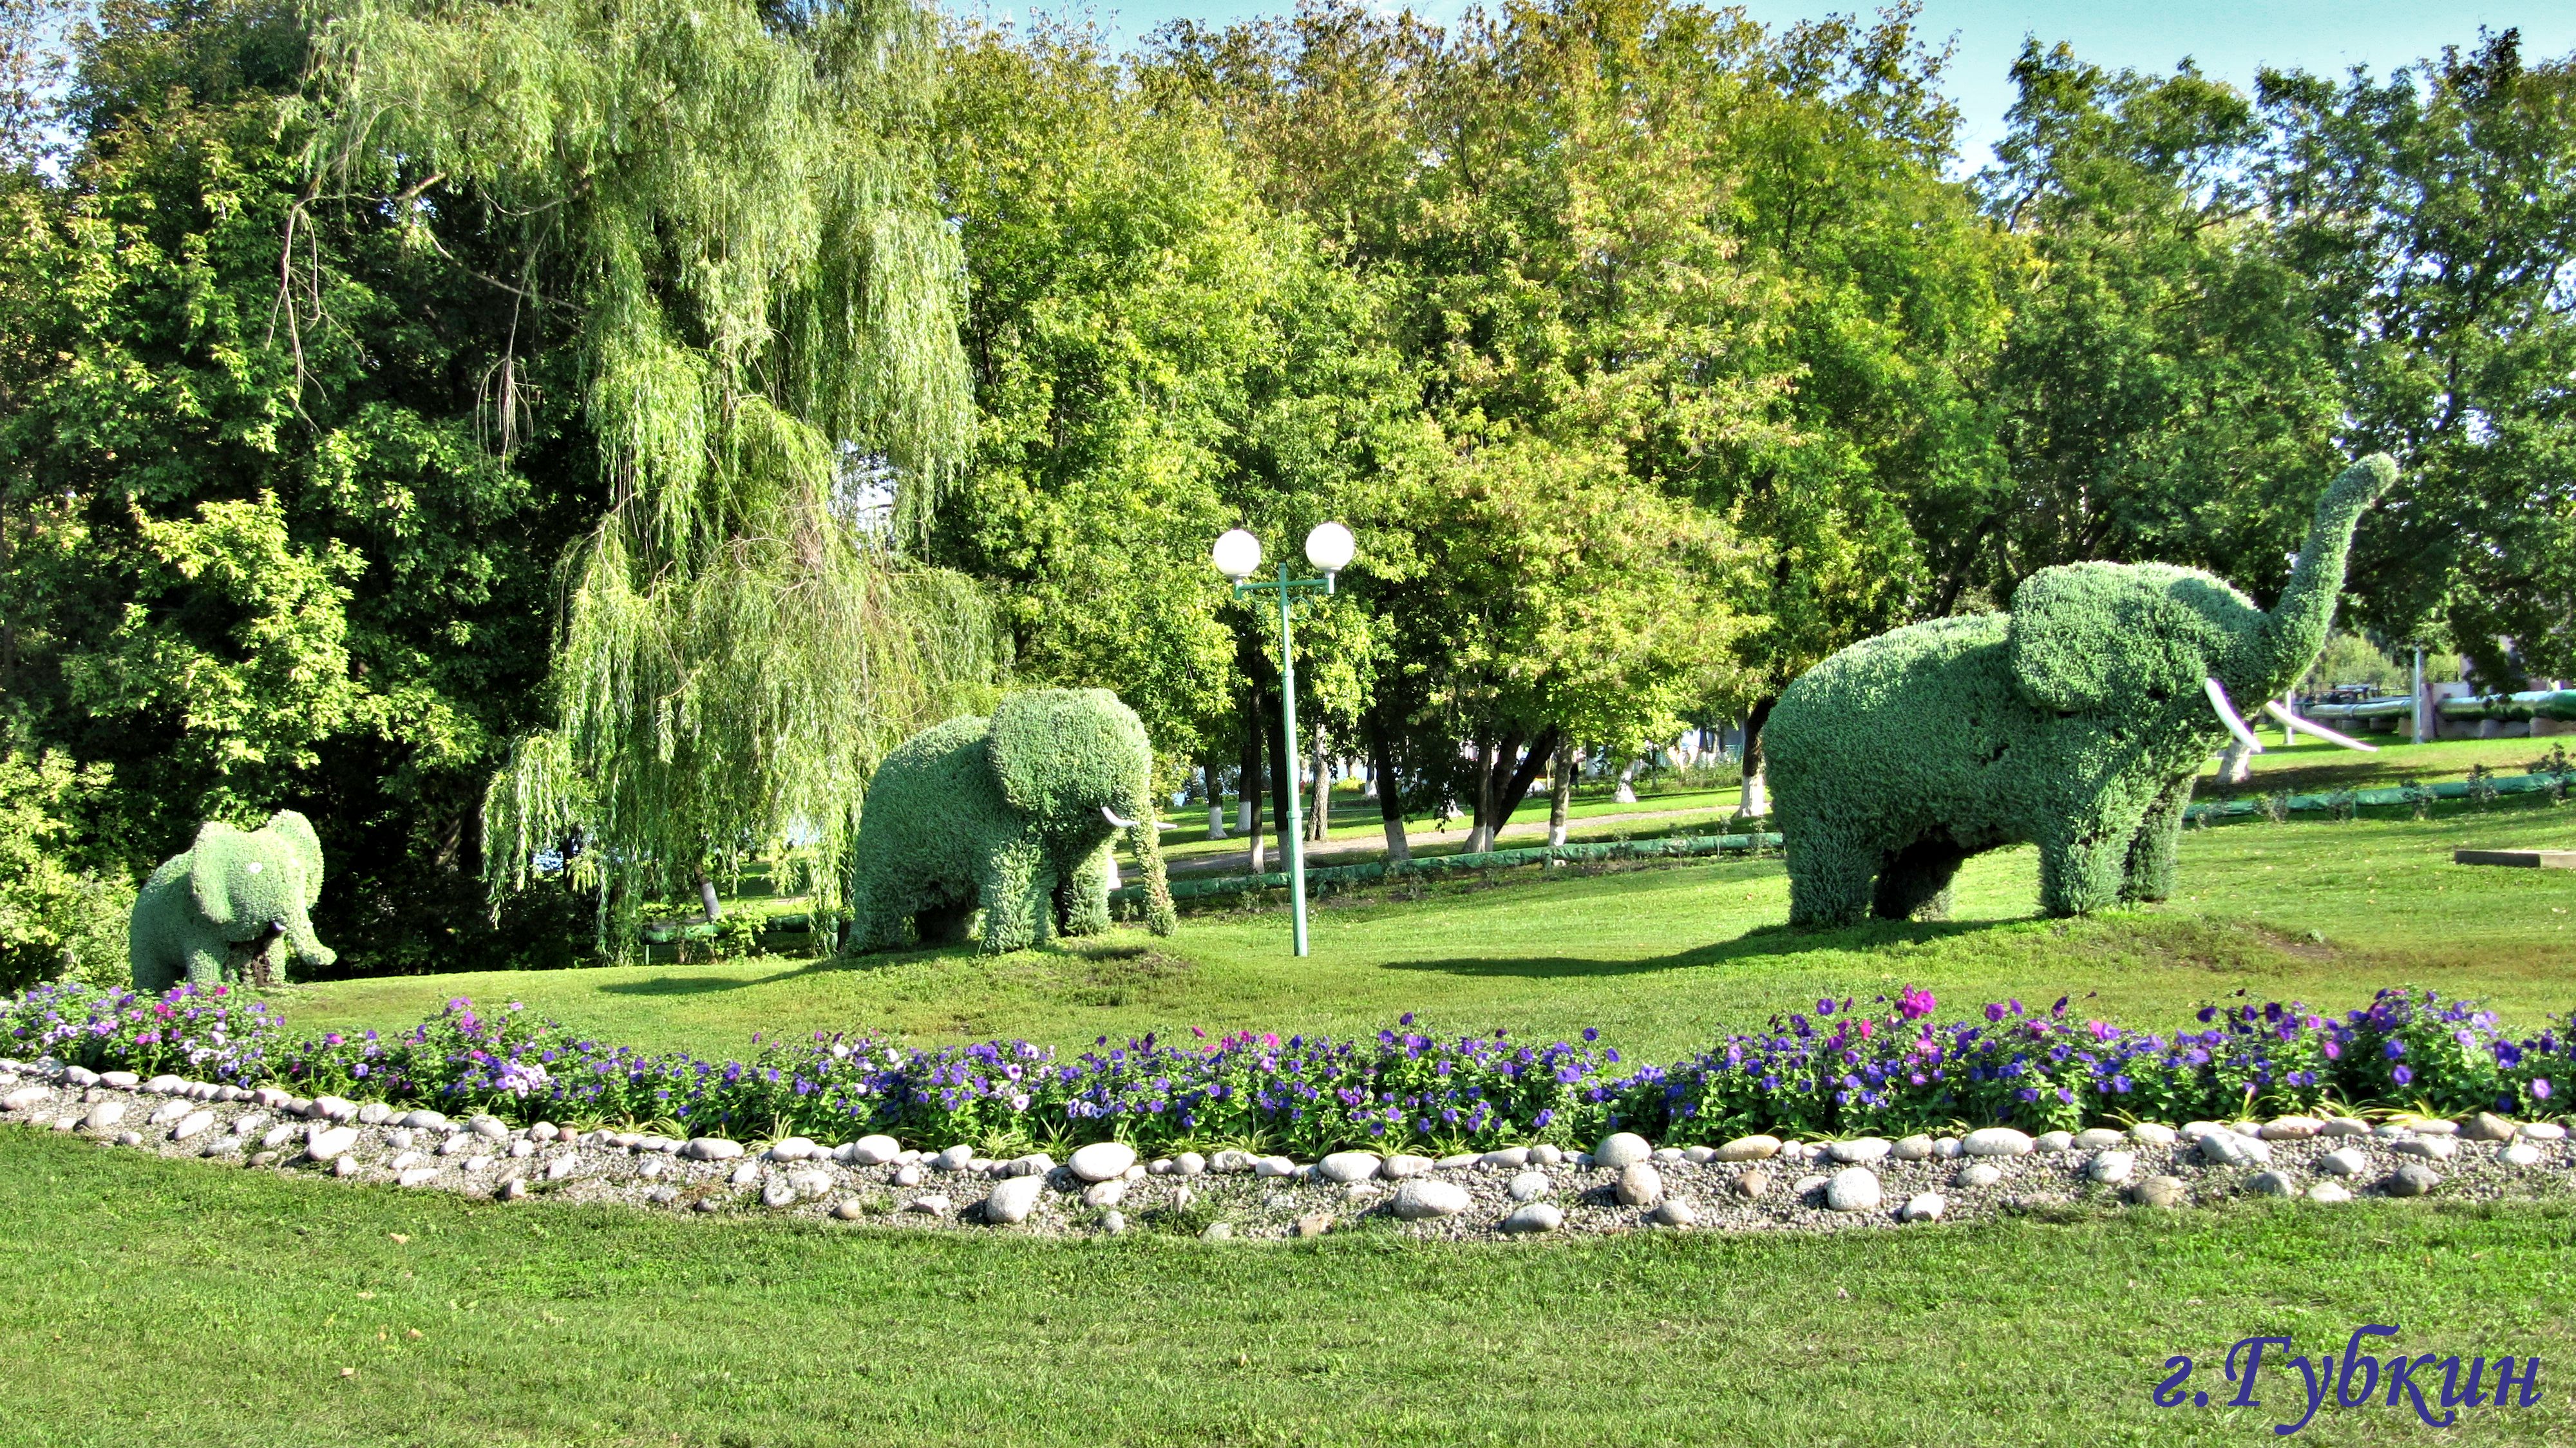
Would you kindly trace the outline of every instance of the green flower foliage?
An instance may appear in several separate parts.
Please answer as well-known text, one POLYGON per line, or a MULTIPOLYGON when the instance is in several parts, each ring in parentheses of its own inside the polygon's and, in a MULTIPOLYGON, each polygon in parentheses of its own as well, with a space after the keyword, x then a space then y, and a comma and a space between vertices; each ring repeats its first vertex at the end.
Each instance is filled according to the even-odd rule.
POLYGON ((1785 690, 1767 733, 1792 886, 1792 923, 1833 924, 1943 912, 1953 874, 1968 856, 2018 841, 2040 846, 2042 910, 2065 916, 2171 894, 2175 846, 2196 771, 2226 733, 2203 689, 2213 677, 2248 708, 2304 675, 2322 648, 2358 515, 2395 480, 2394 463, 2377 455, 2350 468, 2326 491, 2288 587, 2268 614, 2214 576, 2164 565, 2076 564, 2039 571, 2015 592, 2015 611, 1925 622, 1866 641, 1829 658, 1785 690))
POLYGON ((955 718, 916 735, 893 752, 875 774, 853 854, 851 952, 859 953, 956 936, 980 907, 982 948, 993 953, 1029 948, 1053 934, 1092 935, 1109 925, 1107 874, 1115 815, 1135 822, 1129 833, 1148 874, 1149 922, 1157 934, 1169 934, 1175 924, 1156 835, 1151 745, 1137 716, 1107 690, 1031 690, 1007 698, 993 716, 955 718))
POLYGON ((316 938, 308 913, 320 898, 324 859, 312 824, 296 811, 280 810, 259 830, 243 831, 217 820, 204 823, 191 848, 157 868, 135 899, 128 948, 136 990, 160 992, 183 981, 199 986, 237 983, 282 984, 285 949, 312 965, 330 965, 337 955, 316 938))

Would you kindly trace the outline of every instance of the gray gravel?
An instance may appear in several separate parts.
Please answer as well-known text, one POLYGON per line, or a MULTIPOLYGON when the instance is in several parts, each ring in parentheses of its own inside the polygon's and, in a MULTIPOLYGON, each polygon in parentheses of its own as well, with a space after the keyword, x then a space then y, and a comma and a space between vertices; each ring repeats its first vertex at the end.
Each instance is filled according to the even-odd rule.
POLYGON ((1587 1154, 1546 1145, 1445 1158, 1336 1156, 1327 1168, 1230 1150, 1143 1162, 1094 1151, 1060 1167, 1042 1153, 993 1162, 962 1146, 910 1150, 879 1136, 839 1147, 795 1139, 765 1144, 457 1121, 348 1102, 301 1102, 278 1090, 230 1093, 168 1077, 126 1088, 44 1063, 1 1062, 0 1122, 76 1133, 110 1148, 198 1160, 205 1169, 272 1170, 509 1201, 545 1198, 659 1210, 828 1219, 920 1230, 1077 1234, 1146 1230, 1224 1240, 1279 1239, 1358 1230, 1445 1239, 1594 1234, 1641 1230, 1912 1230, 2045 1209, 2191 1208, 2269 1194, 2286 1210, 2324 1210, 2353 1198, 2423 1195, 2438 1200, 2576 1200, 2576 1146, 2546 1126, 2524 1131, 2494 1119, 2390 1124, 2308 1120, 2089 1131, 2073 1139, 2002 1132, 1833 1146, 1765 1141, 1612 1145, 1617 1170, 1587 1154))

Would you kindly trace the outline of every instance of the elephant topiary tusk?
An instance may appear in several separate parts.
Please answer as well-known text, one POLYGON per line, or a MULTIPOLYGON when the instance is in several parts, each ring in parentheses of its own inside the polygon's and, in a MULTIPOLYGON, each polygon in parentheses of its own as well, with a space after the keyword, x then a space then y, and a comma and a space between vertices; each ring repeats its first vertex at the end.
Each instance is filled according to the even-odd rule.
POLYGON ((1138 822, 1120 817, 1108 805, 1102 805, 1100 811, 1106 820, 1115 827, 1121 829, 1133 829, 1138 827, 1138 822))
POLYGON ((2265 710, 2289 729, 2308 734, 2347 748, 2363 752, 2377 752, 2377 746, 2363 742, 2293 714, 2276 701, 2266 700, 2265 710))
POLYGON ((2204 679, 2205 692, 2215 711, 2231 733, 2248 752, 2258 754, 2264 752, 2263 746, 2233 706, 2222 684, 2213 676, 2204 679))

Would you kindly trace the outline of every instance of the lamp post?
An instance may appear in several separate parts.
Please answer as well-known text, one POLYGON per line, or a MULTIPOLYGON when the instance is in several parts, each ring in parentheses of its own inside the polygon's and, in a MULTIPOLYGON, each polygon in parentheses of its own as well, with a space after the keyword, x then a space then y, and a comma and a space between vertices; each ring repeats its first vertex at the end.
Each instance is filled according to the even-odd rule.
MULTIPOLYGON (((1355 545, 1351 531, 1336 521, 1317 525, 1306 537, 1304 549, 1308 561, 1322 573, 1321 578, 1291 579, 1286 560, 1279 562, 1277 580, 1255 584, 1247 581, 1261 566, 1262 548, 1256 536, 1242 529, 1232 529, 1217 539, 1211 554, 1218 570, 1232 580, 1236 598, 1263 592, 1276 593, 1279 620, 1284 748, 1297 748, 1292 630, 1292 600, 1301 594, 1333 594, 1338 573, 1352 561, 1355 545)), ((1297 771, 1284 760, 1274 760, 1274 767, 1285 772, 1287 811, 1284 832, 1287 838, 1293 922, 1293 956, 1304 957, 1309 953, 1302 841, 1303 820, 1297 771)))

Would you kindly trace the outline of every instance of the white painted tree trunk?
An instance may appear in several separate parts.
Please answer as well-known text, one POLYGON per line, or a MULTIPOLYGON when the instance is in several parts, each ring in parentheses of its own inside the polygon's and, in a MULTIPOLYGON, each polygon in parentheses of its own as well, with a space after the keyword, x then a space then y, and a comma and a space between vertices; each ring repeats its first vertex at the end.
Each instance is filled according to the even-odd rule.
POLYGON ((2218 777, 2224 784, 2243 784, 2251 778, 2250 755, 2241 742, 2232 738, 2221 753, 2218 769, 2218 777))
POLYGON ((1564 846, 1569 827, 1570 804, 1577 751, 1570 742, 1559 744, 1551 769, 1548 843, 1551 848, 1564 846))
POLYGON ((1224 813, 1221 781, 1214 767, 1203 766, 1201 773, 1207 801, 1208 837, 1212 842, 1230 837, 1224 827, 1224 813))
POLYGON ((1639 800, 1633 789, 1633 778, 1642 763, 1642 759, 1633 759, 1620 771, 1614 793, 1614 801, 1623 804, 1635 804, 1639 800))
POLYGON ((1737 818, 1749 818, 1768 815, 1769 811, 1767 796, 1767 783, 1762 773, 1756 772, 1744 780, 1737 818))

